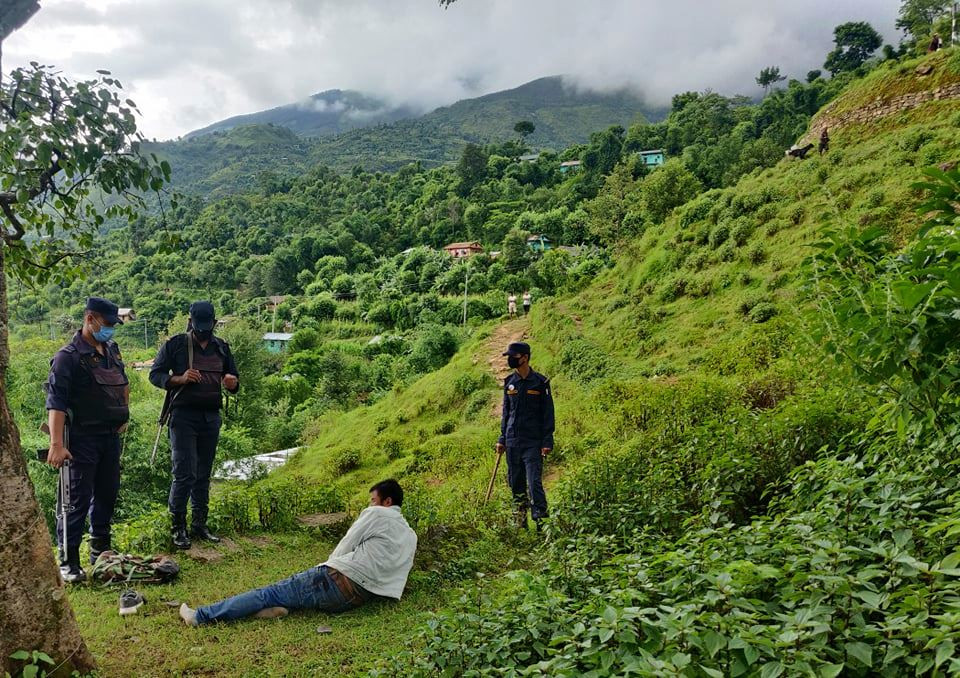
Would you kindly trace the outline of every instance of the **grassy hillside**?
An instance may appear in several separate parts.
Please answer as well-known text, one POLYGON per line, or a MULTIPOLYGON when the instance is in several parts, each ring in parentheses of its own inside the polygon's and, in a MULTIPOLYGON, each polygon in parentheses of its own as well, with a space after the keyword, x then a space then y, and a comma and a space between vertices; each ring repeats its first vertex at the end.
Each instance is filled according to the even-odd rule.
MULTIPOLYGON (((935 101, 868 125, 832 129, 830 153, 754 172, 731 187, 702 194, 621 248, 616 265, 574 294, 535 302, 530 317, 477 327, 446 366, 366 406, 327 415, 310 424, 307 447, 263 486, 291 481, 341 490, 353 510, 363 505, 370 482, 394 475, 409 489, 404 511, 421 538, 409 599, 388 611, 372 607, 335 620, 315 614, 165 636, 163 645, 130 641, 123 656, 110 649, 119 631, 94 619, 104 602, 95 592, 71 593, 85 632, 113 669, 140 663, 172 671, 256 675, 281 669, 256 646, 296 655, 283 670, 295 676, 325 669, 357 674, 377 665, 381 675, 500 675, 515 668, 529 675, 899 675, 960 669, 955 657, 959 490, 946 450, 916 449, 917 438, 895 436, 875 416, 885 401, 853 373, 834 364, 807 331, 818 322, 808 297, 804 260, 830 229, 877 227, 891 243, 907 243, 918 229, 921 193, 911 187, 925 166, 960 159, 960 101, 935 101), (509 501, 502 467, 493 503, 480 507, 494 461, 503 346, 521 337, 533 344, 533 367, 551 376, 557 405, 557 447, 546 472, 552 515, 544 541, 508 529, 509 501), (312 623, 335 625, 331 642, 317 641, 312 623), (390 629, 388 641, 362 643, 380 623, 390 629)), ((206 599, 263 583, 274 576, 276 560, 297 568, 330 545, 321 534, 265 554, 249 548, 196 572, 196 581, 160 595, 206 599)), ((909 86, 879 71, 873 86, 877 97, 909 86)), ((136 620, 137 629, 173 625, 172 612, 136 620)), ((960 81, 960 70, 944 70, 943 81, 960 81)))

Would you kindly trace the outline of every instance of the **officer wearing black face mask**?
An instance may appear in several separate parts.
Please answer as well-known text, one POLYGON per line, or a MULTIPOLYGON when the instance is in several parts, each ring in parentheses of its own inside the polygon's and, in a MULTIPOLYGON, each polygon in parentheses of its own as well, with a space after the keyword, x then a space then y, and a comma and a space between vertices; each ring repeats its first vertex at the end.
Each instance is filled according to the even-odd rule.
POLYGON ((541 521, 547 514, 547 501, 542 482, 543 460, 554 447, 553 435, 555 426, 554 409, 549 379, 530 368, 530 346, 523 342, 510 343, 504 356, 508 356, 508 366, 516 370, 505 379, 501 432, 496 448, 498 454, 506 453, 508 478, 516 509, 516 520, 519 527, 526 527, 528 506, 539 531, 541 521))
POLYGON ((239 386, 237 368, 227 342, 212 334, 216 321, 213 305, 207 301, 197 301, 190 305, 190 327, 187 333, 172 337, 160 348, 150 372, 150 382, 167 391, 170 410, 169 429, 173 476, 168 502, 171 515, 173 544, 180 549, 190 548, 191 542, 186 530, 186 515, 188 498, 192 507, 191 534, 194 538, 214 542, 220 541, 207 527, 210 480, 221 424, 222 387, 234 394, 239 386))

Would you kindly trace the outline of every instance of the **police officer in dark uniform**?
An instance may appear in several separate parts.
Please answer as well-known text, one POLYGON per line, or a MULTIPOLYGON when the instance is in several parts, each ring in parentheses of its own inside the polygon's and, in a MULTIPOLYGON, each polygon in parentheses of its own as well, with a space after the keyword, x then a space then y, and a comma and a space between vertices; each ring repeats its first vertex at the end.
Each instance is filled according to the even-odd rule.
POLYGON ((47 462, 58 469, 68 460, 70 504, 65 526, 62 516, 58 511, 57 526, 61 575, 66 583, 80 583, 87 577, 80 565, 79 548, 88 512, 90 527, 90 562, 94 562, 100 553, 111 548, 111 524, 120 484, 120 434, 126 427, 129 417, 129 386, 119 348, 111 339, 116 326, 121 324, 117 305, 103 298, 91 297, 86 303, 83 325, 70 342, 55 354, 48 379, 46 405, 50 438, 47 462), (65 444, 64 427, 69 429, 68 444, 65 444))
POLYGON ((190 305, 190 326, 187 333, 172 337, 160 348, 149 375, 152 384, 167 391, 170 410, 169 430, 172 460, 172 480, 167 507, 171 514, 173 544, 180 549, 190 548, 191 542, 186 530, 186 515, 188 498, 192 506, 191 534, 194 538, 214 542, 220 541, 207 527, 210 479, 222 421, 220 414, 223 387, 233 394, 239 387, 237 368, 227 342, 212 334, 216 322, 213 304, 207 301, 197 301, 190 305))
POLYGON ((532 370, 529 364, 531 352, 529 344, 522 342, 510 343, 504 355, 508 357, 508 365, 516 370, 505 379, 500 439, 495 447, 498 454, 506 453, 508 479, 516 508, 516 518, 518 527, 526 527, 528 506, 539 531, 541 521, 547 514, 547 502, 542 482, 543 460, 554 447, 553 435, 555 426, 554 409, 549 378, 532 370))

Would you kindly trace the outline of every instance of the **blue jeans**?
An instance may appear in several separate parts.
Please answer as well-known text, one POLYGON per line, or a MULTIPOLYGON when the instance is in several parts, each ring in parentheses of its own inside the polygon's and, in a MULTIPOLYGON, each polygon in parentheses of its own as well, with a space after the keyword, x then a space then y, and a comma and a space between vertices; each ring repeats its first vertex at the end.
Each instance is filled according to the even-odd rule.
POLYGON ((531 515, 535 521, 547 516, 547 501, 542 481, 543 458, 539 447, 508 447, 506 453, 508 481, 517 509, 525 514, 527 508, 531 506, 531 515))
POLYGON ((277 583, 236 595, 216 603, 198 608, 196 618, 200 625, 220 621, 230 621, 250 616, 263 609, 271 607, 284 607, 290 610, 303 609, 310 609, 333 613, 342 612, 353 608, 357 604, 349 602, 337 586, 326 565, 312 568, 293 575, 277 583))

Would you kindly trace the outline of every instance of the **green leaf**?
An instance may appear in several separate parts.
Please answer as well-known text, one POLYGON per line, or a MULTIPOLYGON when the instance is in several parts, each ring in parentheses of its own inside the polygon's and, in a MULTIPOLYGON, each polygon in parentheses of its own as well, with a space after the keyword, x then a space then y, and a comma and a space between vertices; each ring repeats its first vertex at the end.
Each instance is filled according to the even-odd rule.
POLYGON ((16 660, 21 661, 30 659, 30 653, 25 650, 19 650, 10 655, 10 658, 16 660))
POLYGON ((610 606, 607 606, 604 611, 602 615, 602 620, 608 624, 614 624, 617 619, 617 613, 616 609, 610 606))
POLYGON ((715 656, 718 651, 726 646, 726 638, 722 635, 711 629, 709 629, 704 632, 703 637, 704 644, 711 658, 715 656))
POLYGON ((839 675, 843 670, 845 665, 841 663, 840 664, 834 663, 832 664, 825 664, 820 667, 820 674, 821 678, 834 678, 839 675))
POLYGON ((938 667, 945 661, 953 655, 955 648, 954 644, 951 640, 947 640, 938 645, 935 656, 935 665, 938 667))
POLYGON ((21 674, 22 678, 36 678, 39 672, 39 668, 36 664, 31 664, 23 667, 21 674))
POLYGON ((849 642, 844 645, 848 655, 855 658, 867 667, 872 667, 872 648, 868 645, 862 642, 849 642))
POLYGON ((761 668, 760 677, 763 678, 776 678, 782 674, 784 670, 783 664, 779 662, 769 662, 761 668))
POLYGON ((712 678, 724 678, 724 674, 720 670, 713 668, 707 667, 701 664, 700 663, 699 667, 704 673, 712 678))

